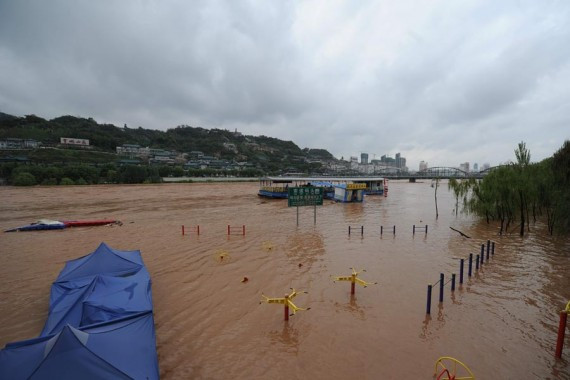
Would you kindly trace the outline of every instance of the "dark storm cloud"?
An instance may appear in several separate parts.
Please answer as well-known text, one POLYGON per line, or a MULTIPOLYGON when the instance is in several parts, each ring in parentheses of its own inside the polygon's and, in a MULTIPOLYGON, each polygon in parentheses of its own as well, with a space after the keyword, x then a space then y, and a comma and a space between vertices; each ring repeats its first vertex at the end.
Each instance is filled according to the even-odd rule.
POLYGON ((181 124, 232 129, 290 139, 302 146, 326 148, 339 157, 366 152, 379 155, 401 151, 413 169, 421 159, 434 164, 456 165, 463 161, 496 163, 509 159, 517 142, 526 139, 535 159, 550 155, 570 134, 570 107, 566 99, 570 98, 570 9, 566 2, 510 2, 452 1, 353 2, 331 1, 291 2, 244 1, 0 1, 0 111, 21 115, 34 113, 47 118, 67 114, 95 117, 97 121, 164 129, 181 124))

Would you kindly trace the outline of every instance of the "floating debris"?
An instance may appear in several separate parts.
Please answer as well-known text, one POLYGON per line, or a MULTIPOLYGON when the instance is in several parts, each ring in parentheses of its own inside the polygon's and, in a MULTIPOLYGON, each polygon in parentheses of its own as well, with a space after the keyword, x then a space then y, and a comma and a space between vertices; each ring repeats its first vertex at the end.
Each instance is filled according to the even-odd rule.
POLYGON ((262 248, 267 252, 274 250, 275 246, 271 241, 264 241, 262 244, 262 248))
POLYGON ((223 250, 217 250, 214 255, 214 259, 219 263, 227 262, 230 261, 231 257, 227 251, 223 250))

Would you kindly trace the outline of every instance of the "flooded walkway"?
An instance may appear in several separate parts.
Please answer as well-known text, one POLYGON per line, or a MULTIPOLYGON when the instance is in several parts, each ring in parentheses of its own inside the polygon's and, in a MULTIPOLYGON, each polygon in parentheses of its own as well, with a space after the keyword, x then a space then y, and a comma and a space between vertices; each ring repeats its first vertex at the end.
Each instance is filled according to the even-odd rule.
POLYGON ((286 201, 260 199, 255 183, 225 183, 17 188, 1 187, 0 226, 2 230, 40 219, 77 219, 116 218, 125 223, 120 227, 94 227, 49 231, 0 234, 0 345, 37 336, 46 318, 50 286, 67 260, 92 252, 102 240, 118 250, 140 249, 152 278, 159 362, 162 378, 220 379, 225 378, 303 378, 432 379, 434 361, 441 356, 453 356, 466 363, 479 379, 570 379, 570 344, 567 338, 563 361, 553 360, 559 310, 570 300, 570 242, 568 237, 550 237, 539 223, 528 237, 498 236, 496 226, 453 213, 454 200, 444 184, 438 191, 440 218, 435 220, 433 189, 426 183, 390 182, 389 197, 367 197, 363 204, 336 204, 327 200, 317 210, 317 224, 313 226, 313 210, 309 207, 300 209, 300 224, 297 228, 295 208, 287 208, 286 201), (444 303, 437 305, 438 290, 434 289, 431 318, 425 315, 426 286, 439 280, 439 273, 459 273, 459 259, 479 253, 480 245, 489 238, 496 241, 495 256, 452 295, 447 284, 444 303), (300 311, 284 324, 282 306, 259 304, 261 293, 280 298, 292 288, 310 292, 296 297, 295 304, 312 310, 300 311), (349 282, 333 283, 331 276, 350 275, 350 267, 365 268, 362 278, 379 284, 358 289, 351 298, 349 282), (246 236, 227 236, 227 225, 246 226, 246 236), (200 225, 201 235, 181 235, 181 225, 200 225), (429 233, 412 232, 413 225, 429 225, 429 233), (364 227, 364 237, 358 229, 348 236, 348 226, 364 227), (450 229, 450 225, 473 238, 466 239, 450 229), (216 256, 221 252, 228 253, 222 261, 216 256), (396 237, 390 230, 396 224, 396 237))

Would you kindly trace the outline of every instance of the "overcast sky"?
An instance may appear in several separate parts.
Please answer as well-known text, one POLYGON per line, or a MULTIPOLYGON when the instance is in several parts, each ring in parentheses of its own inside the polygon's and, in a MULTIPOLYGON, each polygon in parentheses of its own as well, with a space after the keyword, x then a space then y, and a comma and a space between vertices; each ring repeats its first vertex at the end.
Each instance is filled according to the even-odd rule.
POLYGON ((67 114, 93 118, 99 122, 163 130, 182 124, 201 127, 235 129, 247 134, 271 136, 293 141, 301 147, 325 148, 338 158, 368 152, 371 158, 402 152, 410 168, 417 170, 420 159, 432 165, 458 166, 461 161, 496 164, 514 158, 513 151, 520 140, 526 141, 534 161, 550 156, 570 135, 570 1, 451 0, 323 1, 220 1, 0 0, 0 112, 21 116, 32 113, 47 119, 67 114))

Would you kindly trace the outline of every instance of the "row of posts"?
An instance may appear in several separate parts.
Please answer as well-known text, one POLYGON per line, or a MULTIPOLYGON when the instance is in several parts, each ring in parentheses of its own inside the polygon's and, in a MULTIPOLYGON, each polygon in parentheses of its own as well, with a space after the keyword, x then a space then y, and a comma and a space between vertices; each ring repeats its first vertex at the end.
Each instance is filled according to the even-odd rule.
MULTIPOLYGON (((426 231, 425 232, 426 235, 428 232, 428 225, 423 226, 419 226, 413 225, 413 233, 415 236, 416 230, 426 231)), ((364 234, 364 226, 356 227, 348 226, 348 235, 351 235, 352 230, 355 229, 360 229, 361 235, 362 237, 364 234)), ((396 227, 395 225, 391 228, 394 236, 396 233, 396 227)), ((380 234, 383 235, 384 230, 383 226, 380 226, 380 234)))
MULTIPOLYGON (((246 227, 245 225, 239 226, 233 226, 227 225, 227 235, 235 235, 237 234, 245 236, 246 234, 246 227)), ((200 235, 200 227, 201 226, 197 225, 195 226, 191 226, 189 231, 188 232, 192 233, 192 232, 196 234, 196 235, 200 235)), ((182 236, 185 236, 187 231, 185 225, 181 225, 181 230, 182 236)))
MULTIPOLYGON (((428 285, 427 292, 427 299, 426 314, 431 314, 431 307, 432 287, 439 284, 439 302, 443 303, 444 287, 447 283, 451 282, 451 292, 455 291, 456 274, 452 273, 451 280, 446 283, 444 274, 440 272, 440 277, 439 281, 432 285, 433 284, 428 285)), ((481 244, 481 254, 476 255, 475 262, 476 270, 479 270, 479 267, 483 265, 484 261, 489 261, 490 255, 494 255, 495 247, 495 242, 487 241, 486 257, 485 254, 485 244, 481 244)), ((464 259, 460 259, 459 278, 459 284, 464 284, 464 259)), ((468 277, 471 277, 473 272, 473 254, 469 253, 468 270, 468 277)))

